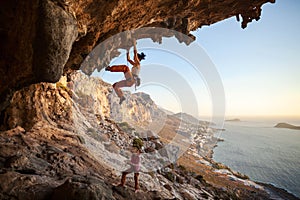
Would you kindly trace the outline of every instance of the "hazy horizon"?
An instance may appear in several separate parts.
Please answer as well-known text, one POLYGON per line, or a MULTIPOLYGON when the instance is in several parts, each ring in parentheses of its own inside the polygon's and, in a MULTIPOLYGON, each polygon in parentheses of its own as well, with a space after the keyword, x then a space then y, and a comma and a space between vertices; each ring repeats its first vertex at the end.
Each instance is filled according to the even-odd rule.
MULTIPOLYGON (((273 118, 286 118, 284 117, 291 119, 299 119, 300 121, 300 115, 225 115, 225 120, 230 119, 243 119, 254 118, 252 119, 260 118, 264 118, 268 119, 273 118)), ((195 116, 191 113, 185 113, 191 115, 194 117, 199 118, 209 118, 212 116, 206 115, 201 115, 195 116)), ((180 111, 175 111, 169 110, 165 108, 160 105, 157 105, 161 108, 169 112, 171 112, 175 114, 180 113, 182 112, 180 111)), ((151 95, 150 96, 151 98, 151 95)))

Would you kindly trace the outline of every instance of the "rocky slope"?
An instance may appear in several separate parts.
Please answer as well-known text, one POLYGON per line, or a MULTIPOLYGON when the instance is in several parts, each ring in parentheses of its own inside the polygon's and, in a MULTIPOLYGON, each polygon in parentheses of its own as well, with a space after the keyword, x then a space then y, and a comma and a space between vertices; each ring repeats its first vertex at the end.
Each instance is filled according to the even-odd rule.
MULTIPOLYGON (((114 94, 110 85, 98 79, 90 79, 80 73, 75 73, 73 80, 79 79, 85 82, 78 85, 74 82, 67 83, 62 79, 58 84, 44 83, 31 85, 15 93, 10 105, 5 112, 5 117, 1 128, 6 131, 0 132, 0 199, 217 199, 267 199, 271 197, 264 188, 255 184, 232 172, 230 177, 215 169, 224 167, 199 155, 192 144, 179 160, 178 165, 171 164, 174 146, 181 143, 169 137, 177 133, 180 119, 174 116, 167 117, 165 124, 158 134, 149 136, 149 131, 144 134, 127 123, 115 122, 112 118, 112 104, 114 104, 114 94), (135 135, 144 136, 145 144, 145 153, 143 153, 143 166, 140 178, 141 191, 134 193, 133 186, 133 179, 129 176, 127 188, 113 186, 120 180, 120 172, 126 168, 125 161, 130 155, 128 148, 135 135), (170 142, 170 138, 175 142, 166 147, 170 142)), ((121 109, 132 109, 138 104, 139 109, 145 110, 139 115, 145 116, 146 121, 162 115, 152 112, 157 110, 152 101, 142 93, 128 97, 128 106, 121 109), (145 102, 152 104, 153 110, 145 102), (130 105, 134 101, 136 105, 130 105)), ((137 124, 139 128, 146 123, 141 123, 141 118, 132 117, 132 125, 137 124)), ((192 139, 196 134, 187 136, 186 134, 179 134, 181 139, 192 139)), ((203 129, 199 137, 205 133, 210 134, 203 129)), ((180 128, 181 131, 190 131, 184 128, 180 128)), ((147 123, 145 127, 149 127, 147 123)))
MULTIPOLYGON (((96 0, 35 0, 17 1, 0 1, 0 8, 0 45, 0 111, 7 107, 10 99, 15 91, 30 84, 43 81, 54 82, 59 80, 63 72, 67 74, 78 67, 95 46, 112 36, 123 31, 146 27, 160 27, 175 30, 187 35, 193 30, 205 25, 209 25, 233 16, 242 21, 242 27, 245 28, 250 21, 260 19, 262 5, 268 2, 274 3, 276 0, 248 0, 244 1, 232 0, 213 1, 209 0, 190 0, 186 1, 156 0, 143 1, 127 0, 112 1, 96 0)), ((142 34, 135 39, 148 38, 150 34, 142 34)), ((107 51, 111 59, 119 54, 107 51)), ((158 34, 153 40, 159 42, 162 36, 158 34)))

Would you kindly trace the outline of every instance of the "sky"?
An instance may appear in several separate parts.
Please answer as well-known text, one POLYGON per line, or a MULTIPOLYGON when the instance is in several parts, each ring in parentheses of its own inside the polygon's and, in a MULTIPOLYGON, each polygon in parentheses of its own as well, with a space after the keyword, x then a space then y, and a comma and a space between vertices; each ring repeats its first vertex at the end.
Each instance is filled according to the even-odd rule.
POLYGON ((296 0, 277 0, 275 4, 268 3, 263 6, 261 20, 250 23, 246 29, 241 29, 235 18, 231 18, 210 26, 202 28, 195 33, 198 42, 206 51, 214 63, 218 70, 224 85, 226 100, 226 115, 237 116, 245 115, 256 116, 269 115, 300 116, 300 12, 300 1, 296 0))
MULTIPOLYGON (((188 53, 200 59, 201 67, 215 68, 217 73, 208 78, 202 70, 198 75, 194 65, 183 57, 161 50, 155 47, 149 49, 150 41, 138 41, 138 49, 146 53, 146 60, 141 62, 142 66, 141 74, 142 84, 138 90, 128 89, 132 92, 148 92, 158 105, 174 112, 186 112, 198 116, 212 115, 218 106, 222 106, 223 102, 219 103, 213 99, 222 99, 222 93, 212 89, 211 79, 215 80, 216 84, 221 80, 225 98, 225 113, 226 117, 255 116, 300 116, 300 12, 300 0, 277 0, 275 4, 268 3, 263 6, 260 20, 249 23, 247 29, 242 29, 234 17, 209 26, 203 27, 192 33, 196 36, 196 44, 202 48, 188 53), (184 82, 173 87, 172 83, 184 82)), ((107 73, 102 71, 99 76, 108 82, 112 83, 124 78, 121 73, 107 73)), ((113 60, 110 64, 126 64, 125 52, 118 58, 113 60)), ((177 44, 179 49, 183 44, 177 44)))

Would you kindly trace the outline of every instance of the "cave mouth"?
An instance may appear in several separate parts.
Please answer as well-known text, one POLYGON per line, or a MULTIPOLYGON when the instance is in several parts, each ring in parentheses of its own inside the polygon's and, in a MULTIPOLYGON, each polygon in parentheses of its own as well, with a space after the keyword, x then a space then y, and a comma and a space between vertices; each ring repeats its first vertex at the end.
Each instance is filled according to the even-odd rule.
MULTIPOLYGON (((64 2, 47 0, 43 1, 29 0, 31 1, 1 1, 0 11, 2 15, 0 21, 4 23, 0 30, 1 40, 1 68, 0 73, 2 78, 0 82, 0 110, 6 109, 12 97, 14 92, 35 83, 46 82, 56 83, 62 75, 66 75, 78 69, 86 57, 97 44, 122 31, 140 27, 160 27, 172 29, 188 35, 193 39, 190 32, 198 28, 215 23, 236 15, 238 21, 241 17, 243 28, 254 19, 258 20, 261 14, 261 6, 269 1, 274 4, 275 0, 239 1, 235 0, 215 2, 211 1, 188 1, 183 4, 181 3, 153 1, 145 2, 128 1, 126 5, 134 10, 124 8, 123 3, 111 1, 102 2, 96 1, 70 1, 64 2)), ((152 40, 159 42, 161 38, 158 33, 152 40)), ((167 37, 173 36, 175 32, 171 32, 171 36, 166 30, 167 37)), ((148 33, 145 34, 136 39, 146 38, 148 33)), ((92 68, 86 74, 93 73, 92 68)), ((110 52, 110 59, 115 58, 110 52)), ((180 36, 176 37, 181 40, 180 36)))
MULTIPOLYGON (((81 64, 80 70, 88 76, 99 77, 104 81, 111 84, 124 79, 123 73, 113 73, 105 71, 104 68, 110 65, 118 64, 131 66, 126 59, 126 51, 129 51, 132 59, 133 55, 133 38, 137 41, 138 52, 145 52, 146 56, 146 60, 141 61, 141 71, 140 76, 142 83, 141 87, 121 88, 132 93, 143 92, 149 94, 158 105, 172 111, 178 113, 190 113, 195 116, 205 115, 219 127, 222 128, 224 120, 225 110, 225 96, 222 81, 214 64, 203 48, 191 37, 174 30, 163 28, 147 27, 128 31, 122 32, 110 37, 96 46, 81 64), (173 107, 167 105, 169 99, 173 107)), ((110 108, 117 112, 120 108, 110 108)))
MULTIPOLYGON (((209 110, 210 118, 218 127, 222 128, 225 111, 225 97, 222 82, 214 64, 204 50, 190 37, 176 31, 162 28, 143 28, 119 33, 106 40, 95 47, 82 63, 79 71, 70 75, 70 79, 72 83, 74 92, 80 97, 84 97, 83 106, 89 109, 89 113, 104 119, 108 114, 110 119, 118 123, 127 123, 140 133, 150 131, 156 134, 160 133, 166 124, 168 119, 167 115, 159 109, 165 105, 173 103, 177 110, 172 110, 172 106, 166 109, 178 113, 189 113, 197 117, 205 109, 209 110), (111 86, 113 83, 124 79, 124 73, 113 73, 103 70, 106 66, 118 64, 124 64, 128 65, 126 57, 126 51, 129 50, 131 58, 133 57, 133 39, 137 39, 137 51, 146 53, 146 59, 141 62, 141 69, 140 73, 141 83, 137 90, 133 87, 129 88, 123 88, 126 99, 122 105, 119 105, 119 99, 111 86), (203 99, 207 99, 207 104, 203 105, 203 99), (144 115, 140 111, 142 110, 149 114, 144 115), (107 107, 100 104, 107 102, 107 107), (141 116, 146 117, 141 120, 141 116)), ((180 116, 179 124, 176 130, 176 134, 171 139, 170 145, 166 145, 159 151, 170 151, 172 144, 178 143, 178 140, 182 140, 182 135, 186 130, 183 116, 180 116)), ((187 144, 182 146, 176 157, 172 158, 168 163, 172 163, 185 152, 191 144, 187 144)), ((85 126, 79 121, 73 124, 77 130, 85 126)), ((108 158, 107 162, 116 169, 114 161, 108 158)), ((155 166, 161 169, 160 160, 156 160, 155 166)), ((147 170, 154 171, 153 166, 147 170)))

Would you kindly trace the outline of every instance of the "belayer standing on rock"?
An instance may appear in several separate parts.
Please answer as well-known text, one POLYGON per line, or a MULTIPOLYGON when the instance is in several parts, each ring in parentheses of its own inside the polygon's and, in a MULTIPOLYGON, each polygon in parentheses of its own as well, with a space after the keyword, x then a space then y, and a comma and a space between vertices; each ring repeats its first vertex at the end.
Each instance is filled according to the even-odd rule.
POLYGON ((140 84, 139 71, 140 73, 140 61, 145 59, 146 55, 142 52, 141 54, 137 53, 136 43, 135 39, 133 42, 134 46, 134 60, 131 60, 129 55, 129 51, 127 51, 127 61, 133 66, 131 71, 127 65, 117 65, 109 66, 105 68, 106 71, 115 72, 123 72, 125 77, 125 80, 120 81, 113 84, 113 87, 116 93, 120 99, 120 104, 122 104, 122 103, 125 99, 124 95, 121 89, 123 87, 130 87, 134 85, 139 86, 140 84))
POLYGON ((133 141, 132 145, 131 154, 132 152, 131 159, 127 161, 130 166, 129 168, 122 172, 121 182, 118 186, 124 187, 125 186, 126 178, 127 174, 132 173, 134 173, 135 188, 135 192, 137 192, 139 189, 139 181, 138 181, 141 162, 140 154, 142 150, 143 145, 143 141, 141 139, 137 138, 136 137, 133 141))

